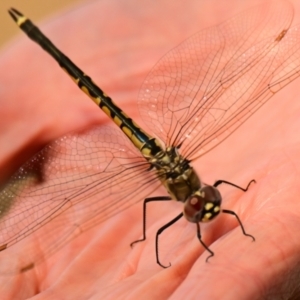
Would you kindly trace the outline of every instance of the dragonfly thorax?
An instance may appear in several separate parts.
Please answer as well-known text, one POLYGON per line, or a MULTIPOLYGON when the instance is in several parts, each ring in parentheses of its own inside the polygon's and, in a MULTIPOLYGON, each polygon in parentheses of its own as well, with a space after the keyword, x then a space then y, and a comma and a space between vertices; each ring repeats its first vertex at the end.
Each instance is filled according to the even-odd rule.
POLYGON ((190 162, 179 153, 178 148, 174 147, 168 147, 168 148, 157 153, 154 157, 149 159, 149 161, 158 174, 158 177, 166 188, 169 194, 174 200, 184 202, 184 214, 187 220, 194 223, 199 222, 206 222, 211 220, 219 214, 221 202, 222 201, 220 192, 214 186, 204 185, 202 186, 201 181, 198 175, 190 164, 190 162))
POLYGON ((180 155, 178 148, 174 147, 168 147, 167 149, 159 152, 152 158, 149 161, 157 173, 158 177, 166 188, 171 197, 175 200, 179 201, 184 202, 194 193, 201 188, 201 182, 198 176, 192 167, 187 159, 180 155))

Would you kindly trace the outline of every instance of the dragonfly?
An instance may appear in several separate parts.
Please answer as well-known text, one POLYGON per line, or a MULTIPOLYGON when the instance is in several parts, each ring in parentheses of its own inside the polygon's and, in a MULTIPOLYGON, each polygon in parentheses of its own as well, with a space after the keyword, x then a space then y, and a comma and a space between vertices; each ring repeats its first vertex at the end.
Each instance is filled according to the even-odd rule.
POLYGON ((144 81, 139 94, 138 106, 146 128, 151 128, 152 136, 134 121, 80 69, 65 55, 26 17, 16 9, 10 9, 9 14, 21 29, 55 59, 60 66, 75 83, 117 126, 104 126, 92 130, 86 135, 69 135, 52 142, 21 167, 0 192, 0 256, 2 273, 24 272, 31 269, 83 232, 90 229, 135 204, 137 195, 140 201, 144 200, 142 238, 132 243, 133 245, 146 239, 146 205, 153 201, 178 201, 183 203, 183 211, 157 231, 155 245, 156 261, 162 267, 169 267, 160 261, 158 247, 160 234, 183 217, 195 224, 198 240, 209 253, 208 259, 215 254, 202 239, 199 223, 213 220, 221 213, 234 215, 244 234, 254 240, 253 236, 247 233, 238 215, 234 211, 221 208, 222 197, 217 187, 221 184, 227 184, 246 192, 253 180, 244 188, 228 181, 218 180, 212 186, 202 182, 192 163, 218 145, 235 131, 252 115, 276 93, 299 76, 299 27, 290 28, 293 20, 293 8, 288 2, 275 1, 266 12, 261 5, 248 10, 216 26, 203 30, 192 36, 166 54, 155 66, 144 81), (31 235, 42 236, 38 252, 27 240, 31 235), (165 195, 151 196, 161 186, 165 188, 165 195))

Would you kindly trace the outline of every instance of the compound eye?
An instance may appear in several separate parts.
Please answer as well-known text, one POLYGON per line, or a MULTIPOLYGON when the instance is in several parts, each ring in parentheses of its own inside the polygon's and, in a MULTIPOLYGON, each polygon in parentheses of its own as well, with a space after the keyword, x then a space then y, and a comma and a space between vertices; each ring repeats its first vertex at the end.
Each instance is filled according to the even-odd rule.
POLYGON ((204 186, 198 191, 193 194, 184 204, 184 208, 183 213, 187 220, 194 223, 203 222, 207 222, 211 220, 217 216, 220 212, 221 198, 220 192, 216 188, 212 186, 204 186))

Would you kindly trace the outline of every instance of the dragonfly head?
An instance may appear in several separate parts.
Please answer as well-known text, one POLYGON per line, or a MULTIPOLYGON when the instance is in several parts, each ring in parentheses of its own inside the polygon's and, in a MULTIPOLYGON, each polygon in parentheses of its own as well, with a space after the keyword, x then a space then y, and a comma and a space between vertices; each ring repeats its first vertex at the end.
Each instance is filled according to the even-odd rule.
POLYGON ((198 190, 190 197, 185 201, 184 206, 184 210, 183 208, 184 215, 188 221, 193 223, 204 222, 208 222, 214 218, 220 213, 221 209, 221 204, 222 200, 221 195, 217 188, 210 186, 204 186, 198 190))

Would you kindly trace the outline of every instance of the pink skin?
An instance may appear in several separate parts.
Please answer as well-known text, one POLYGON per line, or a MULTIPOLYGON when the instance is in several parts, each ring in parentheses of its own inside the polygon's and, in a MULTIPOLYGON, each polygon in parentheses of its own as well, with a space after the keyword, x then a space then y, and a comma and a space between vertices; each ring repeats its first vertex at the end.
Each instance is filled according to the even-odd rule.
MULTIPOLYGON (((238 212, 247 232, 255 236, 256 242, 252 243, 250 238, 243 236, 233 216, 223 215, 210 224, 201 225, 204 240, 216 254, 207 264, 207 253, 198 242, 194 226, 183 219, 163 234, 160 245, 161 260, 166 264, 172 262, 172 268, 162 269, 155 262, 154 242, 156 230, 180 212, 180 203, 149 204, 147 240, 131 249, 128 244, 141 236, 142 201, 82 235, 35 269, 23 274, 10 277, 0 277, 0 293, 2 299, 109 299, 182 299, 257 299, 269 293, 281 294, 291 291, 300 284, 296 279, 300 249, 300 203, 299 199, 300 145, 300 108, 298 79, 276 95, 227 140, 193 164, 205 182, 212 183, 218 179, 225 179, 245 187, 253 177, 257 182, 245 193, 227 186, 220 187, 223 198, 223 207, 238 212)), ((155 62, 168 50, 198 30, 217 23, 252 5, 254 1, 232 1, 221 7, 219 1, 185 1, 175 4, 168 0, 146 3, 132 0, 121 3, 107 0, 95 2, 81 7, 54 20, 43 27, 43 31, 86 72, 133 118, 143 125, 135 104, 139 87, 155 62)), ((73 85, 52 59, 24 36, 20 36, 17 42, 2 53, 0 64, 1 100, 0 137, 2 139, 0 153, 1 179, 7 178, 13 169, 46 143, 70 131, 78 131, 84 127, 111 122, 106 116, 73 85)), ((299 15, 296 7, 295 25, 299 15)))

